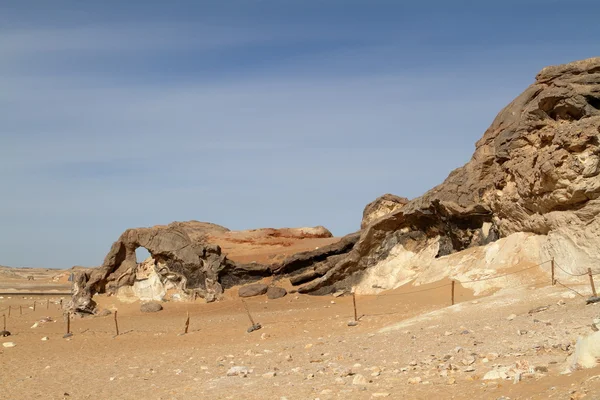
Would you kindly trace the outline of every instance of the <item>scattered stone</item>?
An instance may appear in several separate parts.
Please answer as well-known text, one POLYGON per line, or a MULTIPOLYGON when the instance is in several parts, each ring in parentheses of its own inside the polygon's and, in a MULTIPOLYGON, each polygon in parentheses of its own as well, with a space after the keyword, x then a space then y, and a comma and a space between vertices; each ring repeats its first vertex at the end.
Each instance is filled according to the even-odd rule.
POLYGON ((0 332, 0 337, 6 337, 11 336, 11 333, 9 331, 5 330, 1 331, 0 332))
POLYGON ((386 392, 375 392, 377 393, 373 393, 372 396, 373 397, 379 398, 388 397, 390 396, 390 393, 386 392))
POLYGON ((544 373, 548 373, 548 367, 544 366, 538 366, 534 367, 534 369, 535 372, 544 373))
POLYGON ((475 370, 476 369, 472 366, 469 366, 465 368, 462 370, 465 372, 474 372, 475 370))
POLYGON ((287 291, 284 288, 272 286, 268 288, 267 293, 267 297, 270 299, 278 299, 283 297, 287 295, 287 291))
POLYGON ((108 309, 104 309, 102 310, 96 314, 96 317, 104 317, 112 314, 112 311, 108 309))
POLYGON ((350 321, 346 324, 349 326, 356 326, 358 325, 358 321, 350 321))
POLYGON ((447 382, 448 385, 452 385, 456 384, 456 379, 452 377, 448 379, 447 382))
POLYGON ((354 385, 366 385, 369 383, 366 378, 362 375, 360 374, 358 374, 354 376, 352 383, 354 385))
POLYGON ((413 377, 408 379, 408 384, 418 384, 422 382, 422 378, 420 377, 413 377))
POLYGON ((517 374, 516 372, 513 380, 513 384, 516 384, 520 382, 522 378, 522 374, 521 372, 517 372, 517 374))
POLYGON ((549 306, 541 306, 530 310, 528 313, 531 314, 537 313, 545 311, 549 309, 549 306))
POLYGON ((143 303, 140 307, 140 311, 143 312, 148 313, 161 311, 163 308, 161 304, 157 302, 145 302, 147 303, 143 303))
POLYGON ((586 304, 592 304, 600 302, 600 297, 596 297, 592 296, 586 300, 586 304))
POLYGON ((496 380, 500 379, 504 380, 508 378, 506 371, 509 369, 505 368, 500 368, 502 369, 495 369, 488 372, 483 376, 482 380, 496 380))
POLYGON ((50 339, 46 336, 44 337, 42 337, 41 340, 43 341, 47 341, 50 339))
POLYGON ((270 371, 272 372, 268 372, 262 375, 263 378, 272 378, 276 376, 277 375, 275 371, 270 371))
POLYGON ((511 321, 515 319, 516 318, 516 314, 512 314, 508 316, 507 319, 507 320, 511 321))
POLYGON ((345 291, 335 291, 337 292, 333 293, 333 297, 337 297, 336 298, 341 296, 345 294, 345 291))
POLYGON ((270 336, 270 335, 266 333, 262 333, 261 336, 261 340, 265 340, 269 338, 270 336))
POLYGON ((475 357, 471 356, 469 356, 462 360, 461 363, 466 366, 474 364, 476 360, 475 357))
POLYGON ((255 323, 255 324, 251 326, 247 329, 247 333, 251 333, 252 332, 261 329, 262 327, 260 323, 255 323))
POLYGON ((453 335, 453 332, 449 331, 446 331, 444 334, 444 336, 449 336, 453 335))
POLYGON ((574 293, 570 292, 566 292, 562 294, 561 297, 567 299, 573 299, 577 296, 574 293))
POLYGON ((239 288, 238 293, 238 297, 252 297, 262 295, 268 292, 269 287, 266 284, 257 283, 248 285, 239 288))
POLYGON ((246 377, 250 372, 250 371, 247 367, 243 366, 233 366, 226 372, 227 376, 239 376, 246 377))
POLYGON ((16 346, 17 345, 13 342, 4 342, 3 345, 3 347, 7 348, 11 348, 16 346))

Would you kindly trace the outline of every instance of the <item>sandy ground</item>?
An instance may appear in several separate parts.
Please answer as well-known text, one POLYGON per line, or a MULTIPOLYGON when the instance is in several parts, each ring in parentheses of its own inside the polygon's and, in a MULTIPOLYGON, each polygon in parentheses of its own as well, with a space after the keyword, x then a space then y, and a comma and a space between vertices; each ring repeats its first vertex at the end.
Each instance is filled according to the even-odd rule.
MULTIPOLYGON (((164 310, 153 314, 139 312, 139 303, 124 304, 114 297, 96 296, 100 306, 117 312, 121 335, 115 338, 114 315, 72 320, 72 338, 64 339, 66 323, 57 304, 59 296, 0 296, 0 315, 11 305, 11 316, 7 318, 7 327, 13 336, 0 338, 0 342, 13 342, 16 347, 0 348, 0 399, 318 399, 483 399, 600 399, 600 368, 560 375, 578 336, 591 333, 590 323, 599 315, 599 306, 586 304, 581 297, 572 298, 569 291, 561 287, 531 286, 502 290, 485 297, 473 298, 472 293, 461 287, 456 288, 457 305, 451 306, 448 286, 406 295, 410 291, 434 288, 445 282, 416 287, 407 286, 380 296, 357 296, 359 324, 353 327, 346 325, 353 317, 352 297, 319 297, 291 294, 277 301, 259 297, 245 300, 255 320, 263 325, 262 329, 247 334, 250 323, 242 302, 230 291, 224 301, 216 303, 163 303, 164 310), (510 366, 518 362, 539 372, 524 374, 518 383, 508 380, 483 380, 484 374, 498 366, 510 366), (247 367, 248 376, 227 376, 233 366, 247 367), (191 319, 189 333, 181 336, 188 311, 191 319), (55 320, 32 328, 33 324, 47 315, 55 320), (549 309, 529 315, 529 310, 547 304, 549 309), (35 299, 37 310, 30 309, 35 299)), ((586 294, 587 285, 574 286, 586 294)))

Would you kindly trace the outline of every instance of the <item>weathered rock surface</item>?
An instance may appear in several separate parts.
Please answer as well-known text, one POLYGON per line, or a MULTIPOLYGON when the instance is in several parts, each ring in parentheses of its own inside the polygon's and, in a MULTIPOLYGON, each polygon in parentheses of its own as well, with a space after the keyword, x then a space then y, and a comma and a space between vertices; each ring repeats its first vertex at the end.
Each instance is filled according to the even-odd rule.
POLYGON ((529 262, 553 259, 566 271, 581 273, 581 266, 597 265, 600 260, 600 110, 600 57, 544 68, 531 86, 501 111, 476 145, 475 153, 466 165, 453 171, 443 183, 412 201, 390 195, 381 196, 364 209, 362 230, 338 240, 323 228, 291 230, 259 230, 234 233, 222 227, 193 221, 156 227, 127 230, 113 246, 100 268, 77 274, 72 308, 88 312, 96 308, 91 296, 98 292, 114 292, 120 287, 138 285, 138 290, 155 294, 158 284, 175 286, 191 296, 199 295, 209 301, 217 299, 225 288, 257 281, 268 276, 288 277, 299 293, 325 294, 355 286, 365 289, 364 281, 377 286, 366 270, 393 277, 387 282, 393 285, 403 284, 431 266, 428 279, 441 279, 430 275, 444 266, 435 261, 468 249, 485 247, 485 256, 495 260, 504 250, 494 245, 502 237, 509 244, 535 255, 529 262), (152 273, 137 278, 136 247, 145 247, 152 254, 152 273), (235 251, 241 246, 254 246, 259 239, 274 251, 261 254, 253 253, 250 259, 235 251), (296 240, 305 240, 313 246, 293 247, 296 240), (400 277, 396 267, 411 265, 411 272, 404 268, 400 277))
POLYGON ((156 302, 146 302, 148 303, 143 303, 140 307, 140 311, 148 313, 161 311, 163 308, 161 304, 156 302))
POLYGON ((364 210, 361 225, 361 229, 363 229, 370 223, 375 220, 385 216, 396 210, 400 209, 410 201, 407 198, 401 197, 391 194, 384 194, 366 206, 364 210))
POLYGON ((287 295, 287 293, 286 289, 280 287, 270 286, 267 291, 267 297, 270 299, 276 299, 281 298, 287 295))
MULTIPOLYGON (((209 302, 219 299, 225 289, 241 284, 253 282, 272 275, 285 255, 299 253, 320 246, 325 249, 333 247, 327 254, 318 253, 315 257, 323 259, 337 251, 335 245, 340 239, 336 238, 324 227, 305 228, 261 229, 246 231, 232 231, 218 225, 194 221, 189 221, 148 228, 129 229, 116 241, 100 267, 79 271, 76 275, 74 283, 74 295, 68 308, 79 312, 93 314, 97 306, 92 298, 95 293, 109 293, 118 295, 121 300, 161 301, 165 298, 169 289, 175 289, 178 299, 192 300, 198 296, 209 302), (151 256, 142 263, 137 263, 135 250, 140 247, 147 249, 151 256), (227 255, 232 254, 238 260, 244 259, 244 253, 252 254, 246 258, 258 258, 262 263, 253 261, 245 263, 230 259, 227 255), (226 246, 228 253, 224 253, 219 244, 226 246)), ((350 251, 351 245, 345 245, 342 251, 350 251)), ((294 265, 287 271, 294 272, 294 265)))
POLYGON ((265 284, 255 283, 257 284, 253 284, 245 286, 239 288, 238 292, 238 296, 241 297, 252 297, 262 295, 266 293, 267 293, 268 288, 269 287, 265 284))
POLYGON ((600 57, 544 68, 531 86, 500 112, 477 145, 472 159, 464 166, 453 171, 443 183, 391 213, 373 221, 365 227, 352 251, 342 258, 323 275, 302 286, 298 292, 324 293, 359 283, 366 270, 392 257, 397 258, 406 253, 417 254, 428 251, 433 259, 476 246, 485 245, 517 232, 526 232, 544 236, 545 240, 538 249, 546 260, 554 256, 558 264, 571 271, 580 272, 581 265, 595 265, 600 261, 600 177, 600 57))

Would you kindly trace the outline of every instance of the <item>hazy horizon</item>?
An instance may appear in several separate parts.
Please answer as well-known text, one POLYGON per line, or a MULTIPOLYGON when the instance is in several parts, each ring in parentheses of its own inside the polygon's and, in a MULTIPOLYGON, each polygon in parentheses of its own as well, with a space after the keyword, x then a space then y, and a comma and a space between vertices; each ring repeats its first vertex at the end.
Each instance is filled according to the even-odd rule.
POLYGON ((600 45, 594 34, 600 3, 574 0, 566 7, 563 2, 543 0, 490 2, 395 1, 231 0, 227 1, 135 2, 24 1, 0 5, 0 177, 3 189, 0 198, 0 265, 51 268, 100 265, 111 245, 125 229, 191 220, 212 222, 234 230, 268 227, 324 226, 340 236, 359 229, 364 205, 386 192, 413 199, 444 180, 450 171, 467 163, 477 142, 499 111, 528 86, 543 67, 600 55, 600 45))

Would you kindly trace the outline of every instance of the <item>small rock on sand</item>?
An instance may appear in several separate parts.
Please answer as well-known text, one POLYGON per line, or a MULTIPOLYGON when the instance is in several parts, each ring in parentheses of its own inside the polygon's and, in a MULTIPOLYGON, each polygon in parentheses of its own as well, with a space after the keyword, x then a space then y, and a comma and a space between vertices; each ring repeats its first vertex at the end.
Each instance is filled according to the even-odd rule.
POLYGON ((162 310, 163 308, 161 304, 157 302, 145 302, 147 303, 143 303, 140 307, 140 311, 149 313, 152 312, 157 312, 162 310))

